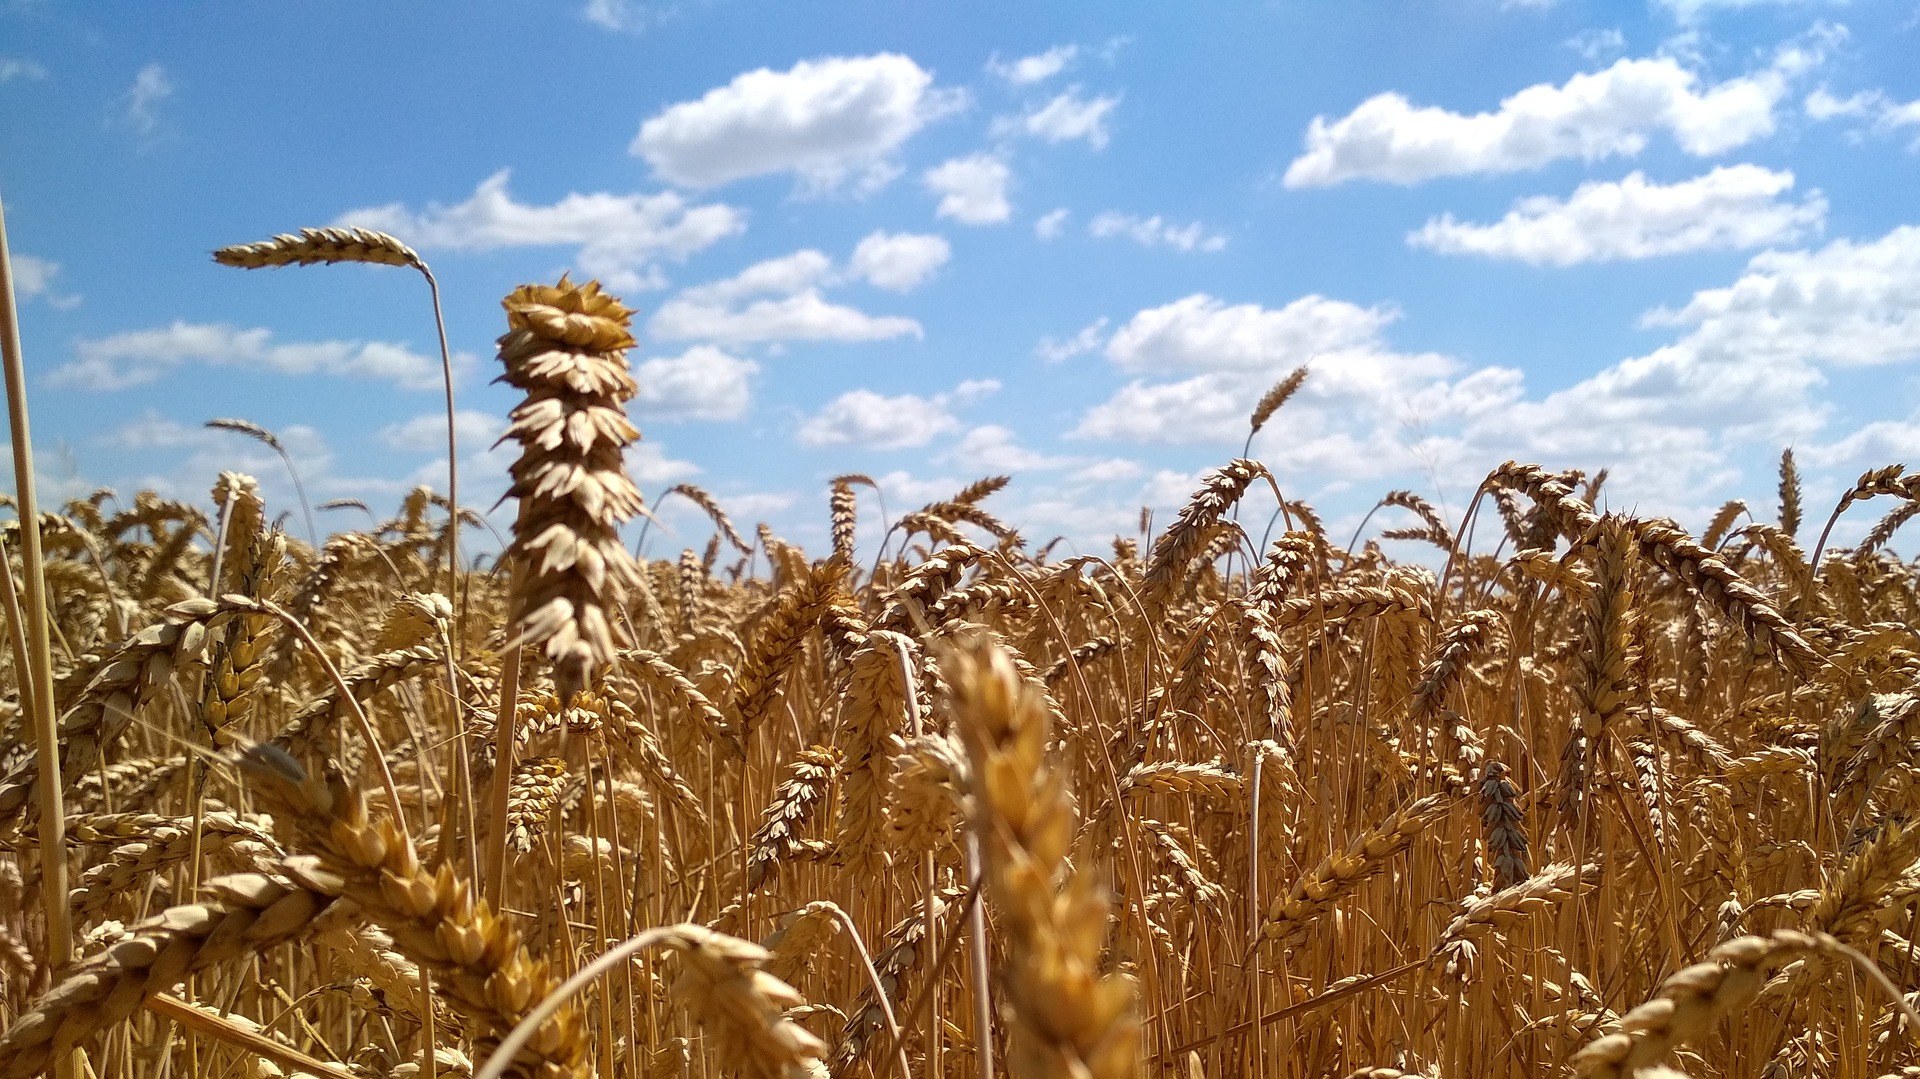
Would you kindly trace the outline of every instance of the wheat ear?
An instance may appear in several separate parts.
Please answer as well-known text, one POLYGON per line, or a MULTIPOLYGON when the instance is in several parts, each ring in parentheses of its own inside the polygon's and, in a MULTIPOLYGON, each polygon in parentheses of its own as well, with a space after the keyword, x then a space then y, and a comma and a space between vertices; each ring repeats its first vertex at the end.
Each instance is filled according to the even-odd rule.
POLYGON ((969 752, 974 778, 975 826, 980 836, 988 889, 1008 934, 1000 966, 1014 1019, 1009 1065, 1014 1075, 1110 1078, 1136 1075, 1139 1029, 1134 1013, 1136 990, 1129 978, 1098 973, 1109 912, 1093 873, 1067 865, 1076 816, 1063 777, 1045 758, 1050 712, 1042 692, 1022 676, 1006 649, 977 638, 954 647, 941 662, 952 690, 951 705, 969 752))
POLYGON ((332 895, 286 879, 258 874, 242 874, 209 881, 210 901, 171 908, 132 927, 127 936, 71 968, 55 987, 0 1035, 0 1078, 19 1079, 37 1075, 91 1036, 125 1020, 149 995, 170 990, 192 973, 236 957, 265 949, 301 934, 335 901, 332 895))
MULTIPOLYGON (((437 874, 424 869, 410 840, 390 820, 370 821, 364 793, 331 767, 321 776, 310 776, 281 750, 259 745, 242 757, 258 797, 275 811, 276 824, 290 832, 290 841, 317 855, 327 872, 338 875, 341 892, 355 901, 367 917, 392 934, 397 949, 435 974, 435 986, 476 1023, 481 1044, 489 1047, 554 987, 546 961, 530 957, 517 931, 501 920, 445 864, 437 874)), ((578 1075, 587 1047, 580 1019, 571 1009, 563 1009, 538 1031, 512 1062, 512 1074, 523 1079, 558 1079, 578 1075)))

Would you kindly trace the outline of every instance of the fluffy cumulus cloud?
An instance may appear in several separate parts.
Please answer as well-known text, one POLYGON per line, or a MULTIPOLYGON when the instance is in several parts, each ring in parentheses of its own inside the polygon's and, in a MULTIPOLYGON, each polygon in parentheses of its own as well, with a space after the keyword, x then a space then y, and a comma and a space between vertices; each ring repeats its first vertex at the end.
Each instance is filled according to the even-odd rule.
POLYGON ((1131 381, 1081 419, 1077 437, 1150 442, 1202 441, 1238 446, 1252 402, 1292 366, 1306 362, 1312 372, 1304 388, 1256 439, 1256 453, 1282 468, 1345 481, 1399 474, 1478 474, 1509 456, 1564 467, 1611 467, 1617 491, 1653 512, 1703 513, 1724 496, 1742 461, 1768 458, 1783 445, 1796 445, 1807 465, 1846 474, 1897 459, 1920 444, 1920 414, 1860 417, 1837 432, 1837 405, 1824 391, 1833 370, 1883 368, 1920 361, 1920 226, 1902 226, 1872 241, 1838 240, 1817 248, 1762 252, 1730 285, 1700 290, 1681 306, 1650 311, 1643 324, 1674 334, 1668 342, 1540 397, 1529 394, 1518 371, 1497 367, 1470 369, 1446 356, 1397 352, 1384 338, 1394 312, 1310 295, 1278 309, 1195 296, 1139 312, 1108 341, 1107 357, 1131 381))
POLYGON ((1000 136, 1016 134, 1037 138, 1053 143, 1082 140, 1095 150, 1104 148, 1110 140, 1109 117, 1121 100, 1119 95, 1083 96, 1080 86, 1075 86, 1018 116, 997 118, 993 126, 994 134, 1000 136))
POLYGON ((17 295, 22 301, 39 299, 61 310, 71 309, 82 301, 79 295, 63 293, 56 287, 56 279, 61 269, 58 263, 24 254, 14 254, 12 258, 13 282, 17 295))
POLYGON ((628 408, 638 417, 665 420, 732 420, 744 415, 749 404, 751 378, 759 369, 753 361, 737 358, 716 347, 702 345, 690 348, 679 356, 652 358, 640 363, 634 373, 639 390, 628 408))
POLYGON ((1564 200, 1544 196, 1520 199, 1501 220, 1490 224, 1458 222, 1450 213, 1431 220, 1407 237, 1410 244, 1448 254, 1472 254, 1542 265, 1567 266, 1581 263, 1639 259, 1703 250, 1741 249, 1791 242, 1822 228, 1828 204, 1817 191, 1797 202, 1781 198, 1795 186, 1793 173, 1737 164, 1671 185, 1652 184, 1637 170, 1618 182, 1587 182, 1564 200))
POLYGON ((1050 241, 1057 238, 1063 233, 1066 221, 1072 212, 1067 209, 1059 208, 1047 213, 1036 219, 1034 225, 1034 232, 1037 238, 1050 241))
POLYGON ((407 237, 415 245, 430 250, 482 251, 516 247, 577 246, 578 269, 620 290, 659 284, 652 265, 661 258, 679 259, 745 230, 745 212, 724 204, 693 204, 672 191, 652 194, 571 193, 548 206, 517 202, 508 188, 510 172, 503 169, 481 182, 467 200, 450 206, 433 203, 416 213, 401 203, 353 210, 341 215, 336 224, 372 228, 407 237))
POLYGON ((969 225, 985 225, 1005 222, 1011 217, 1011 207, 1006 194, 1012 173, 1005 162, 988 153, 948 160, 923 174, 923 181, 929 190, 941 197, 936 212, 937 216, 952 218, 969 225))
POLYGON ((1861 91, 1843 99, 1837 97, 1823 87, 1810 93, 1803 104, 1809 118, 1822 121, 1840 118, 1865 122, 1866 130, 1883 135, 1911 128, 1920 128, 1920 99, 1902 103, 1890 98, 1881 90, 1861 91))
POLYGON ((931 278, 951 257, 951 246, 942 236, 928 234, 888 233, 876 231, 863 238, 855 248, 848 267, 849 274, 881 288, 903 292, 912 290, 931 278))
POLYGON ((1489 445, 1520 443, 1562 460, 1619 462, 1614 473, 1635 492, 1669 505, 1686 504, 1694 486, 1730 479, 1738 461, 1789 444, 1803 447, 1810 463, 1862 468, 1885 460, 1854 457, 1888 441, 1901 425, 1884 421, 1830 443, 1824 438, 1832 404, 1820 392, 1828 367, 1875 367, 1920 360, 1920 228, 1906 225, 1870 242, 1836 241, 1816 250, 1770 251, 1754 257, 1733 285, 1699 291, 1683 307, 1653 311, 1644 322, 1681 331, 1675 340, 1644 355, 1624 360, 1564 390, 1480 418, 1464 432, 1469 441, 1489 445))
MULTIPOLYGON (((75 345, 76 359, 48 373, 50 386, 96 391, 118 390, 151 383, 189 364, 264 370, 286 375, 331 375, 388 381, 405 390, 431 390, 443 385, 440 359, 429 357, 393 343, 346 341, 280 342, 265 328, 242 329, 226 324, 206 324, 177 321, 166 327, 126 332, 99 339, 82 340, 75 345)), ((472 367, 476 360, 468 354, 456 354, 456 373, 472 367)))
POLYGON ((851 179, 865 187, 877 186, 893 175, 892 154, 926 124, 963 106, 962 94, 933 88, 933 76, 907 56, 886 53, 861 57, 833 57, 804 61, 781 73, 765 68, 746 72, 695 100, 673 104, 645 121, 630 148, 667 181, 690 187, 709 187, 752 176, 786 172, 798 175, 810 190, 834 189, 851 179))
MULTIPOLYGON (((222 471, 236 471, 258 478, 271 516, 287 510, 298 512, 298 499, 280 457, 271 448, 255 440, 195 423, 186 424, 150 409, 136 417, 95 433, 89 440, 93 446, 114 450, 115 467, 127 469, 127 473, 100 476, 104 484, 123 490, 152 489, 163 496, 204 504, 211 479, 222 471)), ((276 427, 275 434, 297 464, 304 483, 316 494, 340 494, 332 469, 335 455, 324 436, 314 428, 299 423, 276 427)), ((444 438, 444 416, 438 417, 444 438)))
MULTIPOLYGON (((816 250, 808 249, 754 264, 733 277, 686 289, 662 305, 649 321, 648 330, 657 339, 738 343, 801 340, 858 342, 922 336, 922 327, 912 318, 870 315, 853 307, 826 300, 822 290, 845 280, 828 256, 816 250)), ((887 275, 897 285, 906 275, 905 258, 897 258, 893 265, 879 266, 870 259, 869 269, 887 275)))
POLYGON ((1045 81, 1057 75, 1074 63, 1079 53, 1078 45, 1069 44, 1050 48, 1040 53, 1017 58, 1009 61, 1000 59, 996 54, 987 64, 988 71, 1015 86, 1026 86, 1045 81))
POLYGON ((1199 222, 1176 226, 1157 215, 1145 218, 1108 210, 1096 216, 1089 224, 1088 234, 1100 238, 1123 237, 1143 246, 1166 246, 1185 252, 1219 252, 1227 246, 1228 240, 1224 235, 1210 232, 1199 222))
POLYGON ((1780 48, 1772 64, 1762 70, 1709 85, 1671 56, 1621 60, 1598 72, 1577 74, 1562 84, 1536 83, 1503 100, 1495 111, 1465 114, 1434 106, 1418 106, 1397 92, 1380 93, 1337 120, 1317 115, 1308 126, 1304 153, 1290 164, 1283 182, 1293 188, 1331 185, 1364 178, 1408 185, 1440 176, 1519 172, 1571 157, 1588 161, 1639 154, 1654 132, 1668 132, 1684 152, 1696 156, 1714 156, 1773 133, 1776 125, 1775 109, 1788 92, 1794 78, 1819 63, 1842 32, 1823 28, 1801 42, 1780 48))
POLYGON ((811 447, 849 445, 875 449, 895 449, 924 446, 938 436, 959 430, 962 425, 951 408, 968 404, 999 390, 1000 384, 992 380, 969 380, 949 392, 926 397, 909 394, 887 396, 863 388, 842 394, 802 423, 796 436, 801 445, 811 447))
POLYGON ((1014 431, 1004 426, 988 424, 971 428, 936 458, 936 463, 993 473, 1017 473, 1061 469, 1085 463, 1085 458, 1051 455, 1032 450, 1022 445, 1014 431))
MULTIPOLYGON (((375 440, 388 449, 420 453, 443 453, 446 447, 446 416, 444 412, 428 412, 385 427, 376 433, 375 440)), ((462 410, 455 413, 455 433, 464 450, 489 446, 501 437, 507 425, 504 417, 488 412, 462 410)))
POLYGON ((1138 313, 1107 342, 1106 357, 1121 371, 1136 376, 1109 399, 1087 411, 1070 437, 1158 443, 1232 441, 1245 436, 1251 404, 1275 381, 1303 363, 1313 371, 1305 387, 1261 436, 1263 457, 1286 468, 1309 469, 1339 477, 1376 477, 1412 466, 1416 457, 1404 434, 1408 424, 1462 420, 1510 400, 1518 393, 1519 372, 1491 369, 1462 377, 1458 362, 1438 354, 1396 352, 1385 343, 1382 330, 1397 316, 1390 308, 1360 306, 1315 295, 1273 309, 1257 304, 1229 304, 1209 295, 1197 294, 1138 313))

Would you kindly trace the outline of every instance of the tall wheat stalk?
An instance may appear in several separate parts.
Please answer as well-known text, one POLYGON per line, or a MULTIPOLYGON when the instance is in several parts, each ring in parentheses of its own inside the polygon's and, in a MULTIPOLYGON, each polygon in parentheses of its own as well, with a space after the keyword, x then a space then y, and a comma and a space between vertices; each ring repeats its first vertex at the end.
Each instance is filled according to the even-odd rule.
MULTIPOLYGON (((58 730, 55 721, 47 594, 24 369, 4 206, 0 201, 0 359, 4 366, 23 564, 28 683, 20 687, 30 717, 39 774, 39 839, 46 856, 41 861, 43 911, 47 924, 48 964, 63 965, 72 954, 72 931, 67 901, 67 863, 65 859, 65 824, 58 730)), ((71 1073, 71 1062, 63 1057, 55 1065, 63 1077, 71 1073)), ((0 564, 0 572, 11 572, 10 568, 0 564)))

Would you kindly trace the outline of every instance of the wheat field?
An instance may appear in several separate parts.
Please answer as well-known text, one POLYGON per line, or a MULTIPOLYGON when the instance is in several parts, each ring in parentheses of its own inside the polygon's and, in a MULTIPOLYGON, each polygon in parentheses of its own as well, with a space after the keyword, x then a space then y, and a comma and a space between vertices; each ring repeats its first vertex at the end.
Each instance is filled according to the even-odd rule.
MULTIPOLYGON (((525 400, 512 414, 514 526, 497 558, 462 558, 457 498, 421 487, 390 518, 307 545, 276 526, 251 476, 213 477, 211 507, 104 490, 40 516, 51 647, 51 709, 35 709, 19 524, 7 522, 9 643, 0 672, 0 1076, 228 1076, 1039 1077, 1920 1076, 1920 761, 1919 575, 1885 546, 1920 505, 1920 478, 1879 469, 1808 520, 1790 452, 1774 507, 1730 503, 1701 529, 1604 512, 1604 476, 1507 463, 1486 477, 1459 526, 1406 490, 1380 499, 1387 543, 1342 544, 1256 460, 1234 459, 1208 475, 1177 518, 1113 540, 1110 555, 1060 559, 995 516, 996 475, 881 525, 859 474, 820 492, 832 549, 807 552, 760 525, 750 537, 699 487, 671 490, 710 516, 713 538, 671 560, 636 558, 621 529, 648 512, 624 468, 630 310, 595 285, 561 281, 508 295, 502 370, 525 400), (1833 517, 1884 514, 1856 548, 1828 546, 1833 517), (35 714, 53 716, 59 774, 43 774, 35 714)), ((317 230, 218 253, 237 267, 354 261, 427 269, 392 236, 317 230)), ((1249 430, 1280 422, 1303 369, 1253 406, 1249 430)))

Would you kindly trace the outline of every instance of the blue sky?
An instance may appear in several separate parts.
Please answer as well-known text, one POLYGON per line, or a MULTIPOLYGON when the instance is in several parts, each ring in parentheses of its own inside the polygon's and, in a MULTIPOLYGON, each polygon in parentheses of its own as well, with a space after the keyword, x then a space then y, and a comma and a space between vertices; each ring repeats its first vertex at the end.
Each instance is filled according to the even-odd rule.
MULTIPOLYGON (((1507 457, 1611 472, 1612 504, 1698 523, 1721 500, 1742 496, 1770 520, 1778 452, 1793 445, 1820 507, 1860 470, 1920 455, 1920 5, 1913 0, 1726 0, 1066 5, 742 2, 407 5, 106 5, 0 0, 0 181, 17 268, 45 498, 106 485, 201 499, 222 466, 253 471, 279 508, 295 505, 277 459, 203 420, 241 415, 282 434, 316 499, 359 497, 386 513, 417 482, 445 483, 438 362, 425 287, 410 271, 334 266, 245 273, 213 265, 208 250, 313 225, 359 224, 391 231, 420 250, 441 278, 459 371, 464 500, 486 506, 501 492, 511 447, 488 450, 515 398, 493 379, 500 296, 522 282, 596 276, 638 309, 635 477, 650 495, 681 479, 705 485, 735 514, 814 545, 824 541, 826 480, 845 471, 874 475, 895 514, 993 471, 1017 476, 994 508, 1033 536, 1067 535, 1080 550, 1179 505, 1203 471, 1239 453, 1253 402, 1297 364, 1312 368, 1307 387, 1253 443, 1288 496, 1312 500, 1342 536, 1388 488, 1413 488, 1458 514, 1479 478, 1507 457)), ((683 507, 655 550, 705 542, 683 507)))

